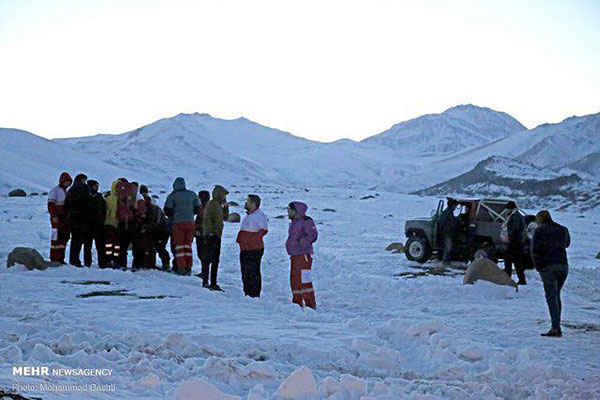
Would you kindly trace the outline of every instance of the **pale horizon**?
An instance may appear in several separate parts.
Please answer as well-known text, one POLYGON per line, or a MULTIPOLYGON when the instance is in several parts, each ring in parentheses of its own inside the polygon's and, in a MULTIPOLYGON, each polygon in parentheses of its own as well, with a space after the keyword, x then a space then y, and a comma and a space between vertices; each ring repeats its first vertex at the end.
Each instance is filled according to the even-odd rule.
POLYGON ((461 104, 470 104, 508 113, 530 129, 544 123, 557 123, 571 116, 600 113, 600 23, 600 4, 593 1, 555 2, 528 2, 424 1, 417 4, 401 1, 345 2, 223 1, 172 1, 72 2, 66 1, 0 2, 0 53, 5 61, 0 64, 0 127, 22 129, 47 138, 60 138, 123 133, 180 113, 206 113, 218 118, 233 119, 240 117, 308 139, 329 142, 345 138, 358 141, 381 132, 395 124, 426 114, 438 113, 461 104))

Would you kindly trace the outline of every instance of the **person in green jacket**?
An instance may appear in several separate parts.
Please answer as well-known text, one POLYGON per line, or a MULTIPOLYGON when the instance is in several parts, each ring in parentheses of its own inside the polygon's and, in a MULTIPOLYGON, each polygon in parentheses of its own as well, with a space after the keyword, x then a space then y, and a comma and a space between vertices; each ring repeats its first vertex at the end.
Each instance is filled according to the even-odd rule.
POLYGON ((213 190, 211 199, 206 206, 203 221, 203 233, 205 237, 207 263, 210 264, 210 285, 208 285, 208 270, 206 270, 202 277, 203 281, 203 286, 213 290, 222 291, 217 282, 217 276, 220 257, 221 241, 224 224, 229 215, 229 209, 226 197, 229 192, 222 186, 216 185, 213 190))
POLYGON ((118 200, 117 191, 117 187, 121 180, 116 180, 112 182, 110 193, 105 197, 106 205, 106 211, 104 225, 104 264, 99 267, 103 268, 108 267, 114 268, 118 265, 118 261, 120 257, 120 243, 118 239, 118 225, 117 206, 118 200))

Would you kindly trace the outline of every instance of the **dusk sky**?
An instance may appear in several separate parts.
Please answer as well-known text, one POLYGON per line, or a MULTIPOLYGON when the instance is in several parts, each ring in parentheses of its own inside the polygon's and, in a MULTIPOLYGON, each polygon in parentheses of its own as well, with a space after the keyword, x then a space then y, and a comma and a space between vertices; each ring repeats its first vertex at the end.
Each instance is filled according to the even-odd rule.
POLYGON ((359 140, 385 130, 393 124, 427 113, 438 113, 457 104, 471 103, 507 112, 530 128, 545 122, 558 122, 567 117, 600 112, 600 1, 382 1, 219 1, 67 1, 0 1, 0 127, 24 129, 48 138, 124 132, 181 112, 200 112, 227 119, 243 116, 257 122, 314 140, 331 141, 344 137, 359 140))

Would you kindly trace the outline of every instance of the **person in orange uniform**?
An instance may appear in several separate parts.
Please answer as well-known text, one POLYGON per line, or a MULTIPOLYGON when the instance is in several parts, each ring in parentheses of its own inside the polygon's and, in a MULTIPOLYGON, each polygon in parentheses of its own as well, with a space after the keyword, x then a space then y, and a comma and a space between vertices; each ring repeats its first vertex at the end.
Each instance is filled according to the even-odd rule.
POLYGON ((68 189, 72 183, 72 178, 67 172, 63 172, 60 176, 58 185, 51 189, 48 195, 47 205, 50 216, 52 229, 51 234, 50 260, 64 264, 65 260, 66 245, 69 239, 70 235, 67 217, 67 213, 64 206, 68 189))
POLYGON ((265 248, 263 238, 268 232, 268 221, 267 217, 260 208, 261 200, 258 195, 250 194, 245 202, 245 207, 247 214, 242 221, 240 230, 237 237, 237 242, 240 247, 240 263, 244 294, 251 297, 260 297, 262 285, 261 270, 261 260, 263 256, 265 248))

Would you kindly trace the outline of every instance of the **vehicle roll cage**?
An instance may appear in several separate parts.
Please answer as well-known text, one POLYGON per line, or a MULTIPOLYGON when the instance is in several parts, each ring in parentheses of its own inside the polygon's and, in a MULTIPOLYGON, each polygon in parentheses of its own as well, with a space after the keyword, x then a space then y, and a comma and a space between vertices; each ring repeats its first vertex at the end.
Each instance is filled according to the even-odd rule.
MULTIPOLYGON (((493 222, 499 222, 504 223, 507 219, 508 216, 505 213, 507 203, 511 200, 493 199, 482 199, 480 200, 457 200, 458 204, 464 206, 469 206, 473 207, 476 203, 476 207, 471 209, 471 214, 469 219, 473 220, 476 219, 482 209, 484 209, 491 217, 493 222), (504 205, 502 212, 498 212, 491 207, 491 205, 504 205)), ((522 216, 524 214, 522 210, 518 209, 522 216)))

